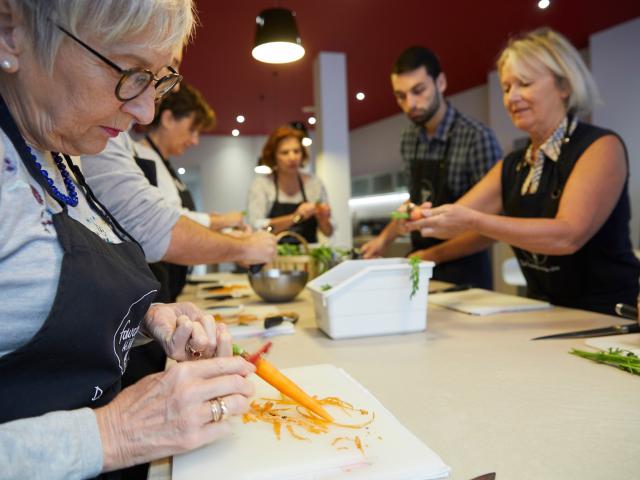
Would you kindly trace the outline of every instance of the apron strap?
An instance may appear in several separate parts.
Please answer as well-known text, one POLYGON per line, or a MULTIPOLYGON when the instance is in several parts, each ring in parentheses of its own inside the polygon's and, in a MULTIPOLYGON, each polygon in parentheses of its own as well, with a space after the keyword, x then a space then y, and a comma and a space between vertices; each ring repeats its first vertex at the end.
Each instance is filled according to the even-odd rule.
MULTIPOLYGON (((277 172, 274 169, 273 173, 273 177, 275 190, 275 198, 274 203, 277 203, 279 200, 279 192, 277 172)), ((299 175, 297 176, 301 194, 303 199, 303 202, 308 202, 301 175, 297 174, 299 175)))

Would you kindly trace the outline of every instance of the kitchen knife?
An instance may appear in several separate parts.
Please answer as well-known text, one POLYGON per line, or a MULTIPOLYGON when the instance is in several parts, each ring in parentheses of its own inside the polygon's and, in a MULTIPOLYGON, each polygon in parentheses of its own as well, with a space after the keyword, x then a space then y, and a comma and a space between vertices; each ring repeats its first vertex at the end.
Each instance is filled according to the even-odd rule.
POLYGON ((219 301, 232 299, 247 298, 250 296, 247 294, 243 295, 223 294, 210 294, 212 295, 207 295, 202 299, 207 300, 212 300, 219 301))
POLYGON ((534 338, 531 340, 557 339, 576 338, 586 338, 595 337, 616 335, 634 333, 640 332, 640 326, 637 322, 633 324, 623 325, 615 325, 608 327, 593 329, 569 332, 558 334, 543 336, 534 338))
POLYGON ((432 294, 446 293, 453 292, 462 291, 470 289, 474 287, 470 284, 459 284, 461 285, 456 285, 449 287, 439 289, 431 290, 427 293, 432 294))

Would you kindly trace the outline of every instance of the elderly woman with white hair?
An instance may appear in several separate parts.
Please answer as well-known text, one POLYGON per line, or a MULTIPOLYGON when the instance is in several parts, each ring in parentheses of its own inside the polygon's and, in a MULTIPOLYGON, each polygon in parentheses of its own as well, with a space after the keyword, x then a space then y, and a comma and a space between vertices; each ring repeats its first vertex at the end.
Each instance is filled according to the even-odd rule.
POLYGON ((69 479, 103 476, 117 478, 119 469, 191 449, 220 438, 230 429, 226 417, 246 411, 253 386, 246 378, 254 369, 248 362, 232 356, 231 339, 223 326, 217 326, 211 317, 189 304, 152 304, 158 285, 147 266, 141 249, 94 197, 70 156, 99 153, 110 139, 128 128, 132 122, 147 123, 153 119, 155 100, 170 91, 182 78, 168 66, 190 36, 194 22, 192 0, 0 0, 0 278, 2 297, 0 329, 0 478, 69 479), (184 361, 163 372, 146 378, 120 392, 120 377, 126 368, 130 348, 144 333, 161 343, 170 357, 184 361))
POLYGON ((640 264, 633 254, 629 231, 630 205, 628 190, 629 161, 623 141, 616 133, 583 122, 578 118, 589 114, 598 96, 594 81, 576 49, 560 34, 545 28, 524 34, 509 41, 497 63, 504 104, 515 126, 529 135, 529 144, 524 148, 513 152, 495 166, 478 184, 456 203, 433 208, 424 203, 422 213, 424 218, 407 224, 408 229, 419 230, 425 236, 451 239, 433 248, 432 257, 437 261, 449 260, 484 248, 493 241, 504 241, 512 246, 526 279, 528 296, 547 300, 554 304, 612 314, 616 303, 636 304, 640 264))

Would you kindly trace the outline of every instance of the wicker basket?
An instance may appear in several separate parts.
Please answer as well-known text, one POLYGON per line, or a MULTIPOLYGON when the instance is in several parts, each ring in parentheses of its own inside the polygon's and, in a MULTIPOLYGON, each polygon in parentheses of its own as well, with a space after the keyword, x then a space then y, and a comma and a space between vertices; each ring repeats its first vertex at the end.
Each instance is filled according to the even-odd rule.
POLYGON ((276 235, 278 242, 283 238, 289 236, 296 238, 300 243, 301 248, 305 253, 301 255, 278 255, 275 260, 267 265, 266 268, 275 268, 286 271, 307 271, 309 280, 317 276, 317 268, 315 259, 309 254, 310 251, 308 243, 305 238, 295 232, 289 231, 283 231, 276 235))

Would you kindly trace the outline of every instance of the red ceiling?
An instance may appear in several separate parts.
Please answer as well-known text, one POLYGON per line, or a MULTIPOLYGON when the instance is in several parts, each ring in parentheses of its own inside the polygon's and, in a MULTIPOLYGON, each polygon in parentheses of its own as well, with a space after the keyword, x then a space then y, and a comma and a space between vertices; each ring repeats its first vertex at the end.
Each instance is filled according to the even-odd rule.
POLYGON ((182 68, 185 79, 202 91, 219 116, 216 134, 229 134, 233 128, 239 128, 242 134, 267 134, 280 124, 293 120, 306 120, 302 107, 313 105, 313 62, 319 51, 344 51, 347 57, 350 128, 355 128, 399 112, 389 88, 389 69, 396 57, 405 47, 416 44, 427 46, 436 51, 447 74, 450 94, 484 83, 497 54, 510 34, 546 25, 561 31, 580 48, 586 47, 590 34, 640 15, 640 0, 551 0, 551 6, 544 10, 537 9, 537 0, 290 0, 281 2, 265 0, 236 0, 232 2, 213 0, 198 0, 200 24, 193 44, 187 49, 182 68), (251 57, 256 15, 263 9, 275 6, 289 8, 296 12, 299 30, 306 52, 302 60, 289 65, 271 65, 258 62, 251 57), (366 99, 361 102, 355 100, 356 91, 366 92, 366 99), (236 124, 235 116, 242 113, 247 119, 243 125, 236 124))

